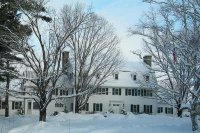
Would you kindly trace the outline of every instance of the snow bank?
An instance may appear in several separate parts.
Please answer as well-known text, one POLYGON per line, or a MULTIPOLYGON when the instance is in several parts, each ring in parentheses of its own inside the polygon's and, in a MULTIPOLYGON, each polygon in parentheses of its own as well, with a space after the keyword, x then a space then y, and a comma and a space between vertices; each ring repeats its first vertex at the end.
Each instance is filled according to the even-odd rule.
MULTIPOLYGON (((134 115, 130 113, 128 115, 114 114, 109 114, 106 118, 101 114, 86 114, 60 113, 59 115, 55 116, 50 116, 47 118, 47 122, 37 122, 33 120, 31 124, 27 124, 23 126, 16 128, 12 129, 9 133, 194 133, 191 129, 191 125, 190 118, 174 118, 169 116, 157 115, 134 115)), ((27 121, 26 117, 17 120, 22 123, 24 122, 21 122, 25 120, 27 121)), ((29 119, 30 121, 33 119, 29 119)))

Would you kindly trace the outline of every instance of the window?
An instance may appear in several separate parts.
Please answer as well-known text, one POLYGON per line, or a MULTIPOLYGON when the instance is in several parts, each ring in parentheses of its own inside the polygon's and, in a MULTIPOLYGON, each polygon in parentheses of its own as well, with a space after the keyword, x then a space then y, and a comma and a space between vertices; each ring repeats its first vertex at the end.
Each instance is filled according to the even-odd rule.
POLYGON ((132 105, 131 103, 131 112, 135 113, 139 113, 140 112, 139 109, 139 105, 132 105))
POLYGON ((165 113, 168 114, 173 114, 173 108, 171 108, 165 107, 165 113))
POLYGON ((95 94, 100 95, 108 95, 108 88, 98 88, 95 90, 95 94))
POLYGON ((114 75, 116 80, 118 80, 118 74, 116 74, 114 75))
POLYGON ((60 96, 64 95, 68 95, 68 90, 60 90, 60 96))
POLYGON ((136 75, 133 75, 133 80, 136 80, 136 75))
POLYGON ((57 97, 58 93, 58 89, 54 89, 52 92, 52 95, 56 95, 57 97))
POLYGON ((33 102, 33 109, 39 109, 39 106, 37 102, 33 102))
POLYGON ((22 107, 22 102, 17 102, 13 101, 12 104, 12 110, 19 109, 22 107))
POLYGON ((112 91, 112 95, 121 95, 121 88, 113 88, 112 91))
POLYGON ((138 90, 138 96, 140 96, 140 92, 142 91, 138 90))
POLYGON ((163 113, 163 107, 158 107, 157 109, 157 113, 163 113))
POLYGON ((93 111, 96 112, 94 111, 98 111, 102 112, 102 108, 103 104, 101 103, 93 103, 93 111))
POLYGON ((0 100, 0 109, 5 109, 5 102, 0 100))
POLYGON ((62 107, 65 106, 61 103, 55 103, 55 107, 62 107))
POLYGON ((144 105, 144 113, 149 114, 153 113, 152 112, 152 105, 144 105))
POLYGON ((131 74, 131 76, 132 80, 136 81, 137 79, 137 75, 135 73, 131 74))
POLYGON ((145 77, 145 81, 149 81, 149 76, 147 74, 145 77))
POLYGON ((125 89, 125 94, 126 96, 131 95, 132 95, 132 89, 125 89))
POLYGON ((152 91, 153 90, 147 90, 143 89, 139 92, 141 92, 141 96, 147 96, 152 97, 153 96, 152 91))
MULTIPOLYGON (((125 95, 128 96, 129 95, 134 96, 138 96, 138 89, 126 89, 125 91, 125 95)), ((139 92, 140 94, 140 91, 139 92)))
POLYGON ((97 80, 98 79, 100 78, 100 74, 98 72, 96 75, 97 80))

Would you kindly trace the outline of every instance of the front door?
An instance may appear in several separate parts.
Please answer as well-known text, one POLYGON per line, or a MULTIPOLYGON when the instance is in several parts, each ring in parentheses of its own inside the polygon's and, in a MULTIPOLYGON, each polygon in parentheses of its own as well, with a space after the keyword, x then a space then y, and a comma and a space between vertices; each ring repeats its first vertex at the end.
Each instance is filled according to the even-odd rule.
POLYGON ((27 114, 31 115, 32 113, 32 101, 29 101, 27 102, 28 104, 27 114))
POLYGON ((116 113, 120 113, 121 109, 121 104, 112 104, 112 108, 115 114, 116 113))

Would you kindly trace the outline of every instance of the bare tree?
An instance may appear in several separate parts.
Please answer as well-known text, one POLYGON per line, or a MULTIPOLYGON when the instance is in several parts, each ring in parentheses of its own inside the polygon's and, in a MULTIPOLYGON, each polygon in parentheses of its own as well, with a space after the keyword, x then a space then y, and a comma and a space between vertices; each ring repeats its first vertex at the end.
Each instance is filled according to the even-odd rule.
POLYGON ((199 11, 198 9, 200 5, 199 1, 183 0, 173 0, 165 1, 167 0, 159 1, 155 0, 151 0, 146 2, 155 3, 159 8, 158 11, 152 11, 150 15, 147 15, 147 19, 140 24, 138 31, 134 30, 130 30, 134 34, 138 34, 146 37, 145 43, 147 51, 154 57, 154 62, 158 69, 154 70, 160 73, 159 77, 166 86, 161 86, 162 90, 162 93, 167 94, 176 102, 176 106, 178 110, 178 116, 180 116, 182 111, 180 107, 182 103, 186 103, 189 97, 188 93, 193 94, 190 100, 191 104, 191 117, 193 126, 192 129, 195 130, 198 128, 195 118, 198 113, 196 109, 198 104, 199 92, 199 59, 199 55, 200 35, 198 30, 200 25, 199 20, 199 11), (191 86, 193 88, 191 91, 191 86))
MULTIPOLYGON (((100 17, 94 13, 88 17, 88 21, 79 27, 77 31, 73 34, 71 34, 67 42, 69 47, 70 47, 71 53, 73 57, 74 74, 75 78, 74 86, 76 95, 77 94, 82 92, 86 92, 81 95, 76 96, 75 105, 75 112, 79 112, 84 106, 87 102, 90 96, 94 91, 97 88, 105 82, 107 77, 113 73, 119 67, 122 62, 122 58, 121 58, 119 49, 118 48, 118 39, 114 32, 112 27, 104 18, 100 17)), ((68 13, 68 7, 65 7, 63 14, 68 13)))
MULTIPOLYGON (((70 8, 68 14, 65 14, 65 19, 58 17, 54 19, 46 16, 49 14, 42 13, 37 10, 36 11, 28 10, 23 10, 23 7, 21 6, 23 14, 25 14, 25 21, 31 28, 33 32, 32 37, 34 40, 33 45, 29 40, 29 38, 24 39, 19 43, 20 47, 20 54, 23 58, 23 64, 25 68, 33 72, 34 77, 25 77, 22 75, 19 77, 33 86, 32 90, 26 91, 25 89, 26 96, 25 97, 34 99, 39 106, 39 121, 46 121, 46 109, 49 103, 54 99, 60 97, 52 97, 53 91, 64 86, 64 83, 60 82, 62 77, 66 72, 62 70, 66 68, 61 67, 62 57, 62 53, 66 47, 66 40, 73 34, 78 30, 80 30, 80 26, 86 22, 88 17, 91 12, 86 12, 86 11, 81 14, 78 13, 79 9, 78 5, 74 8, 70 8), (67 24, 62 26, 61 23, 67 24)), ((44 1, 34 1, 39 5, 43 5, 34 7, 39 8, 45 6, 44 1)), ((14 41, 19 37, 13 33, 10 37, 14 41)), ((17 96, 14 92, 10 92, 13 96, 17 96)), ((69 95, 65 97, 70 97, 69 95)))

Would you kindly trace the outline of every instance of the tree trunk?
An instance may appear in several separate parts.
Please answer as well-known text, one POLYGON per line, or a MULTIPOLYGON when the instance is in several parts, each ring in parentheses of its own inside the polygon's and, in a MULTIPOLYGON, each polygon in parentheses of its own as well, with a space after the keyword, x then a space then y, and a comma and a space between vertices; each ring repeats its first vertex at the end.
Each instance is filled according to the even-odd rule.
POLYGON ((192 110, 190 113, 191 120, 192 124, 192 129, 193 131, 198 130, 198 125, 195 111, 192 110))
MULTIPOLYGON (((6 76, 6 91, 5 104, 5 117, 9 117, 9 95, 8 90, 9 92, 10 78, 9 73, 7 73, 6 76)), ((6 63, 7 66, 6 66, 8 70, 9 66, 9 62, 8 59, 6 63)))
POLYGON ((46 122, 46 109, 42 109, 44 110, 40 110, 39 122, 40 121, 42 121, 46 122))
POLYGON ((177 115, 178 117, 182 117, 182 109, 178 108, 177 111, 177 115))
POLYGON ((177 110, 177 115, 178 117, 182 117, 182 114, 183 110, 181 108, 181 104, 179 102, 177 110))
POLYGON ((5 117, 9 117, 9 95, 6 91, 5 104, 5 117))
POLYGON ((76 96, 75 99, 76 99, 75 102, 75 113, 79 113, 79 107, 78 96, 76 96))

